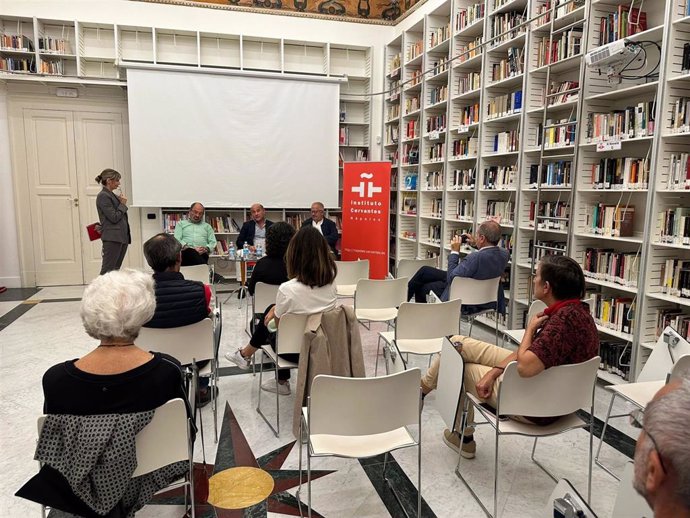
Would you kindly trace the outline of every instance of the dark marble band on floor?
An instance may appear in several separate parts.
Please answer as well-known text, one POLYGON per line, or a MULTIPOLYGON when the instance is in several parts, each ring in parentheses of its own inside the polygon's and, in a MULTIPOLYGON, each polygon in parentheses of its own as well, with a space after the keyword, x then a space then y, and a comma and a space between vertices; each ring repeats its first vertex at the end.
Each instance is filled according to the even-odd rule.
MULTIPOLYGON (((604 442, 615 449, 622 454, 632 459, 634 458, 634 453, 636 445, 636 441, 626 434, 620 431, 611 425, 610 419, 604 439, 604 442)), ((594 415, 593 424, 593 434, 598 440, 601 436, 604 422, 594 415)), ((577 415, 585 421, 589 422, 590 414, 583 410, 578 410, 577 415)))
POLYGON ((0 332, 6 328, 23 315, 31 309, 37 305, 37 303, 28 303, 27 302, 20 304, 14 308, 4 315, 0 316, 0 332))
POLYGON ((0 294, 0 302, 4 302, 23 301, 29 298, 37 293, 41 289, 35 288, 9 288, 4 292, 0 294))

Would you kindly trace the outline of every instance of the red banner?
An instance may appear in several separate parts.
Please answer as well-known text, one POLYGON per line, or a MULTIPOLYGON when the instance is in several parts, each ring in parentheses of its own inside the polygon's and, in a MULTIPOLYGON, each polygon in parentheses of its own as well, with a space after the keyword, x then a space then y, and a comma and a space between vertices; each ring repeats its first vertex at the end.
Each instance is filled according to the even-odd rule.
POLYGON ((390 182, 391 166, 390 162, 345 162, 343 172, 342 239, 341 250, 342 260, 346 261, 351 260, 366 259, 370 260, 370 279, 384 279, 388 273, 390 182))

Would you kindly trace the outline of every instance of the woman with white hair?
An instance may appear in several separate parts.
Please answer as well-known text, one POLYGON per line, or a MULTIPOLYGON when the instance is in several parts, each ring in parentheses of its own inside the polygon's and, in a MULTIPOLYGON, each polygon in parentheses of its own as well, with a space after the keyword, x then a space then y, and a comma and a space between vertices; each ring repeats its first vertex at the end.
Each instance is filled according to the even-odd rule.
POLYGON ((151 276, 134 270, 112 271, 93 280, 84 292, 80 312, 84 327, 88 335, 100 341, 98 346, 91 352, 79 359, 70 360, 51 367, 43 376, 44 410, 45 414, 61 414, 84 415, 139 412, 151 410, 174 398, 186 398, 180 364, 174 358, 161 353, 145 351, 134 344, 142 325, 152 318, 155 308, 154 284, 151 276))

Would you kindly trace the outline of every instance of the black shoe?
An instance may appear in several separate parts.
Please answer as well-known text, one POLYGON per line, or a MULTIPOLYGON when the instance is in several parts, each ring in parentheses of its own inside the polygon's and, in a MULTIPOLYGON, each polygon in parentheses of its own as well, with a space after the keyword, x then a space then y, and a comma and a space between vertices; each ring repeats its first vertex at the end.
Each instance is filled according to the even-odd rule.
POLYGON ((212 393, 216 397, 218 396, 218 387, 206 387, 206 388, 198 390, 198 407, 201 408, 205 407, 212 399, 212 393), (213 392, 210 390, 213 389, 213 392))

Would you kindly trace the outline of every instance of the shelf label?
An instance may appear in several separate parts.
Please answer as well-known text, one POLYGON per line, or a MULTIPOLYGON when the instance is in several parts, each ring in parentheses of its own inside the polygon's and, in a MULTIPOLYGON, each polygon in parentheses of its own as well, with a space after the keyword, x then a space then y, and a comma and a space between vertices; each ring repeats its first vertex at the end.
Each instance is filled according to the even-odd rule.
POLYGON ((461 133, 466 133, 469 131, 469 127, 466 125, 460 125, 458 129, 458 132, 461 133))
POLYGON ((621 140, 609 140, 607 141, 602 141, 597 143, 596 150, 598 152, 602 152, 620 150, 621 148, 621 140))
POLYGON ((438 140, 440 137, 440 135, 439 131, 435 130, 428 133, 428 136, 429 140, 438 140))

